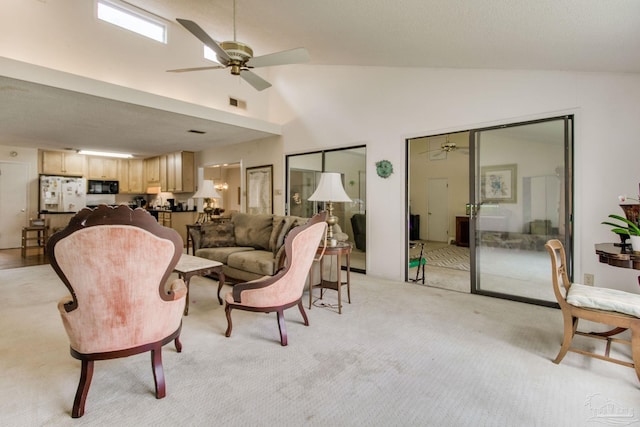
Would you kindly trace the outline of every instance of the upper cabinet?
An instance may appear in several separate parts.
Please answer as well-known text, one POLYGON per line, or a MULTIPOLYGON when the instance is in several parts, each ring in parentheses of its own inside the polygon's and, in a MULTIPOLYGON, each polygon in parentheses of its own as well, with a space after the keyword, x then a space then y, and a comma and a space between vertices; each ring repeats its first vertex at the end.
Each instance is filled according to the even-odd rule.
POLYGON ((88 156, 88 179, 107 180, 118 180, 118 160, 113 158, 88 156))
POLYGON ((149 158, 144 160, 144 170, 145 180, 147 187, 160 186, 160 156, 149 158))
POLYGON ((41 151, 41 166, 40 171, 42 174, 55 175, 66 175, 85 176, 85 156, 73 152, 51 151, 41 151))
POLYGON ((144 161, 145 177, 145 181, 148 187, 160 186, 162 192, 173 192, 177 193, 184 192, 195 192, 195 158, 193 152, 182 151, 151 158, 144 161))
POLYGON ((184 151, 166 155, 167 159, 167 171, 166 176, 167 185, 166 187, 169 192, 195 192, 195 164, 194 153, 184 151))
POLYGON ((120 159, 118 162, 118 173, 119 189, 120 193, 129 194, 144 194, 147 187, 144 180, 144 161, 141 159, 120 159))

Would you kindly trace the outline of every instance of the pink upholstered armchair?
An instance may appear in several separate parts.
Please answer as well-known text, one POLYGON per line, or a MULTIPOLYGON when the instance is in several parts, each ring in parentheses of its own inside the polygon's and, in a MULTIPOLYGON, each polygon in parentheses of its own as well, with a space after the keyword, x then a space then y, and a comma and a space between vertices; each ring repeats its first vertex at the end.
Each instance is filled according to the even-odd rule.
POLYGON ((228 325, 225 335, 229 337, 232 331, 231 309, 238 309, 259 312, 276 312, 282 347, 288 344, 283 310, 297 305, 304 320, 305 327, 309 325, 308 319, 304 310, 301 299, 305 284, 316 253, 326 231, 326 211, 314 216, 304 225, 294 228, 286 238, 285 245, 286 259, 284 268, 274 276, 267 276, 261 279, 235 285, 232 291, 227 294, 225 299, 226 303, 225 309, 228 325))
POLYGON ((113 359, 150 351, 156 397, 161 398, 166 395, 161 353, 162 346, 174 340, 177 351, 181 351, 180 335, 182 314, 185 306, 186 287, 181 279, 166 283, 182 253, 182 239, 176 231, 159 225, 149 213, 142 209, 133 210, 126 206, 110 207, 103 205, 93 210, 86 208, 73 217, 65 229, 53 235, 48 242, 47 249, 53 268, 72 294, 60 301, 58 307, 64 326, 69 337, 72 356, 82 362, 81 375, 72 411, 72 418, 82 417, 92 377, 94 360, 113 359))

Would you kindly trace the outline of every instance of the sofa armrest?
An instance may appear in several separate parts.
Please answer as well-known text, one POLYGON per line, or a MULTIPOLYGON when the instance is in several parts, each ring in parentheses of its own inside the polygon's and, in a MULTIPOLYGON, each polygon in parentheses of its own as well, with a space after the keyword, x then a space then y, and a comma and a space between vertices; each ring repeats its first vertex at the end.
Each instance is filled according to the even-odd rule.
POLYGON ((178 300, 186 296, 187 292, 187 288, 186 285, 182 279, 174 279, 169 285, 168 294, 171 298, 174 301, 178 300))
POLYGON ((202 234, 201 227, 189 227, 188 230, 190 236, 193 243, 193 253, 199 249, 200 249, 201 245, 201 238, 202 234))

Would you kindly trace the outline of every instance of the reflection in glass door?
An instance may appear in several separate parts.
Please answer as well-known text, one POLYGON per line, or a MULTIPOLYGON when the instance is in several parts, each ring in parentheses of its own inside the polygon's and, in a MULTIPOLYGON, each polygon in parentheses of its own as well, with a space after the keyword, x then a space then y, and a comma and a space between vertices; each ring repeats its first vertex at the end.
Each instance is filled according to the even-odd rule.
POLYGON ((572 117, 559 118, 510 126, 472 131, 470 135, 471 155, 471 197, 472 203, 471 244, 472 292, 550 305, 555 301, 550 282, 549 257, 544 245, 548 239, 556 238, 564 242, 565 248, 570 251, 570 232, 568 219, 571 211, 571 149, 572 117))
MULTIPOLYGON (((315 213, 324 208, 323 203, 308 201, 309 196, 316 190, 322 172, 333 172, 340 173, 345 191, 352 200, 352 203, 334 203, 334 214, 338 219, 337 227, 344 239, 352 244, 353 250, 351 254, 351 271, 365 272, 366 264, 366 147, 360 146, 318 152, 290 155, 286 156, 287 180, 287 195, 286 214, 309 218, 315 213)), ((342 260, 346 264, 346 257, 342 260)))

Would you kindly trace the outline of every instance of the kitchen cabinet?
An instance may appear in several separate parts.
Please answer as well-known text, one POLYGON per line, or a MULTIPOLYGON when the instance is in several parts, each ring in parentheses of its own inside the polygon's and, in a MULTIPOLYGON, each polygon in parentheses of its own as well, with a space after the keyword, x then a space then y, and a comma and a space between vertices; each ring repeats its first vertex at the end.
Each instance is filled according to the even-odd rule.
POLYGON ((160 186, 160 156, 149 158, 144 160, 144 171, 146 186, 151 187, 160 186))
POLYGON ((179 233, 183 240, 183 245, 186 245, 187 239, 187 225, 191 225, 194 224, 197 216, 197 212, 191 211, 189 212, 171 212, 171 227, 179 233))
POLYGON ((146 192, 146 188, 144 180, 144 161, 141 159, 121 159, 118 163, 118 178, 120 190, 120 193, 127 194, 143 194, 146 192))
POLYGON ((114 158, 98 157, 88 156, 88 179, 107 180, 118 180, 118 160, 114 158))
POLYGON ((53 151, 41 151, 41 164, 40 173, 50 175, 65 175, 84 176, 86 159, 84 155, 71 152, 53 151))
POLYGON ((173 192, 178 193, 191 192, 195 192, 195 158, 193 152, 182 151, 154 157, 144 160, 145 180, 147 187, 153 187, 160 186, 163 192, 173 192))

